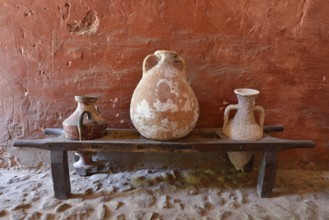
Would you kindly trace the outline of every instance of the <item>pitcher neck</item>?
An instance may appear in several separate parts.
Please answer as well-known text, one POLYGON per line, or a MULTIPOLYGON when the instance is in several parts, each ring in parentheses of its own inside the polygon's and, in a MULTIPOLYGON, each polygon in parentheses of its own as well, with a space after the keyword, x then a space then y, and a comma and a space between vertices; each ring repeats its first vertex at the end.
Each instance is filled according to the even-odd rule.
POLYGON ((253 110, 254 108, 256 96, 257 95, 253 96, 245 96, 237 95, 238 101, 238 106, 240 107, 239 110, 245 109, 246 111, 253 110))
POLYGON ((86 106, 95 105, 98 100, 99 97, 97 96, 75 96, 75 99, 78 104, 78 108, 82 109, 86 107, 86 106))

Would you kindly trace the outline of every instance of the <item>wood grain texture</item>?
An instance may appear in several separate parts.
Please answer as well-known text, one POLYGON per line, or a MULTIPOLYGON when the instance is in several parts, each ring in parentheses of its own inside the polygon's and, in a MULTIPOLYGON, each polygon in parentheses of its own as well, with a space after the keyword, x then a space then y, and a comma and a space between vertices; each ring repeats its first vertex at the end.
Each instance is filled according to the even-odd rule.
POLYGON ((69 170, 68 164, 67 151, 62 151, 52 150, 51 153, 51 168, 53 184, 55 197, 59 199, 66 199, 70 196, 71 192, 71 187, 70 183, 69 170))
POLYGON ((149 140, 139 136, 138 131, 131 129, 108 129, 108 135, 102 138, 93 140, 77 141, 66 139, 63 135, 56 137, 46 139, 28 140, 17 140, 13 143, 15 147, 29 147, 47 150, 85 151, 96 152, 179 152, 198 152, 221 151, 270 151, 275 150, 277 151, 298 148, 311 148, 314 146, 314 142, 309 140, 292 140, 276 138, 267 135, 262 139, 255 141, 240 141, 229 139, 222 134, 220 128, 195 129, 191 134, 184 138, 173 141, 159 141, 149 140))

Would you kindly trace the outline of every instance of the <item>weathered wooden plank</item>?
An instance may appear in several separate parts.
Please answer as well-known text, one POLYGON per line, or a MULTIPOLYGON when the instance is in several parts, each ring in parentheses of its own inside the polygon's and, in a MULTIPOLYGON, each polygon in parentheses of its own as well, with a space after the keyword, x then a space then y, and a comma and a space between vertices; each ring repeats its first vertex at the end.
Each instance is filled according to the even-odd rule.
POLYGON ((257 188, 257 194, 262 197, 269 197, 271 196, 275 181, 277 169, 277 152, 275 151, 271 151, 269 152, 264 152, 260 166, 259 170, 257 188))
MULTIPOLYGON (((283 125, 269 125, 264 127, 263 129, 265 133, 274 132, 282 132, 284 129, 283 125)), ((64 134, 64 130, 61 128, 45 128, 44 130, 44 134, 51 135, 62 135, 64 134)), ((106 130, 109 132, 115 132, 119 131, 127 133, 131 134, 129 135, 131 136, 139 136, 139 134, 137 130, 135 129, 116 129, 110 128, 106 130)), ((196 132, 201 131, 207 131, 220 130, 220 128, 195 128, 197 129, 193 129, 192 134, 194 130, 196 132)))
POLYGON ((145 152, 154 151, 165 152, 169 152, 177 150, 186 150, 192 152, 226 151, 268 151, 277 150, 277 151, 296 148, 309 148, 314 146, 314 142, 309 140, 293 140, 281 139, 268 136, 256 141, 239 141, 235 140, 218 138, 216 139, 204 139, 198 140, 192 139, 188 139, 172 141, 158 141, 143 139, 104 139, 106 138, 92 140, 80 141, 69 140, 62 137, 56 137, 47 139, 27 140, 17 140, 13 143, 15 147, 30 147, 48 150, 87 151, 95 152, 100 151, 106 152, 117 151, 145 152))
POLYGON ((69 173, 68 162, 67 151, 53 151, 52 149, 51 154, 51 169, 52 173, 53 185, 55 196, 56 198, 61 199, 66 199, 70 196, 71 192, 70 180, 69 173))

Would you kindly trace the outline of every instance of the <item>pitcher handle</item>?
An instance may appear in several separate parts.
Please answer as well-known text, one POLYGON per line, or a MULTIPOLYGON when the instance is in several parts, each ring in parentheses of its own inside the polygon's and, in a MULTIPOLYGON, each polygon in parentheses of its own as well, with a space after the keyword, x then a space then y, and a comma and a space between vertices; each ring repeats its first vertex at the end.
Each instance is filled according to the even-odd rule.
POLYGON ((265 127, 264 126, 265 115, 265 111, 263 107, 258 105, 257 105, 255 106, 254 107, 254 111, 259 111, 260 113, 259 123, 261 128, 265 127))
POLYGON ((79 140, 81 141, 83 138, 83 123, 84 115, 87 114, 88 119, 91 120, 92 120, 92 118, 91 113, 87 111, 84 111, 80 113, 78 122, 78 126, 79 140))
POLYGON ((223 128, 224 128, 228 125, 229 115, 230 111, 232 110, 236 110, 238 109, 238 105, 235 105, 231 104, 233 105, 229 105, 225 108, 224 115, 224 119, 223 128))
POLYGON ((158 63, 159 59, 159 57, 153 54, 149 54, 151 55, 146 56, 143 62, 143 74, 145 74, 148 70, 152 68, 158 63))
POLYGON ((182 57, 178 56, 177 55, 176 62, 179 62, 181 65, 181 72, 182 70, 185 74, 187 70, 187 66, 186 62, 182 57))

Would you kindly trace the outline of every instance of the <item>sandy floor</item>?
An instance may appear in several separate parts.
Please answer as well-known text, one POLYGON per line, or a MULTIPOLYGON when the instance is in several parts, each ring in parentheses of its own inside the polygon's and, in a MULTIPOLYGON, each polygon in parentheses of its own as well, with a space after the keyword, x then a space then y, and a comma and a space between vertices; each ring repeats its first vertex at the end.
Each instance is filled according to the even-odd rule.
POLYGON ((0 219, 115 219, 197 219, 268 219, 273 220, 278 219, 283 220, 306 219, 329 219, 329 171, 278 170, 276 183, 272 198, 259 198, 256 193, 257 171, 247 174, 230 170, 141 170, 133 172, 125 172, 96 174, 88 177, 81 177, 71 171, 72 198, 65 200, 54 199, 50 169, 29 170, 17 168, 9 169, 0 169, 0 219))

